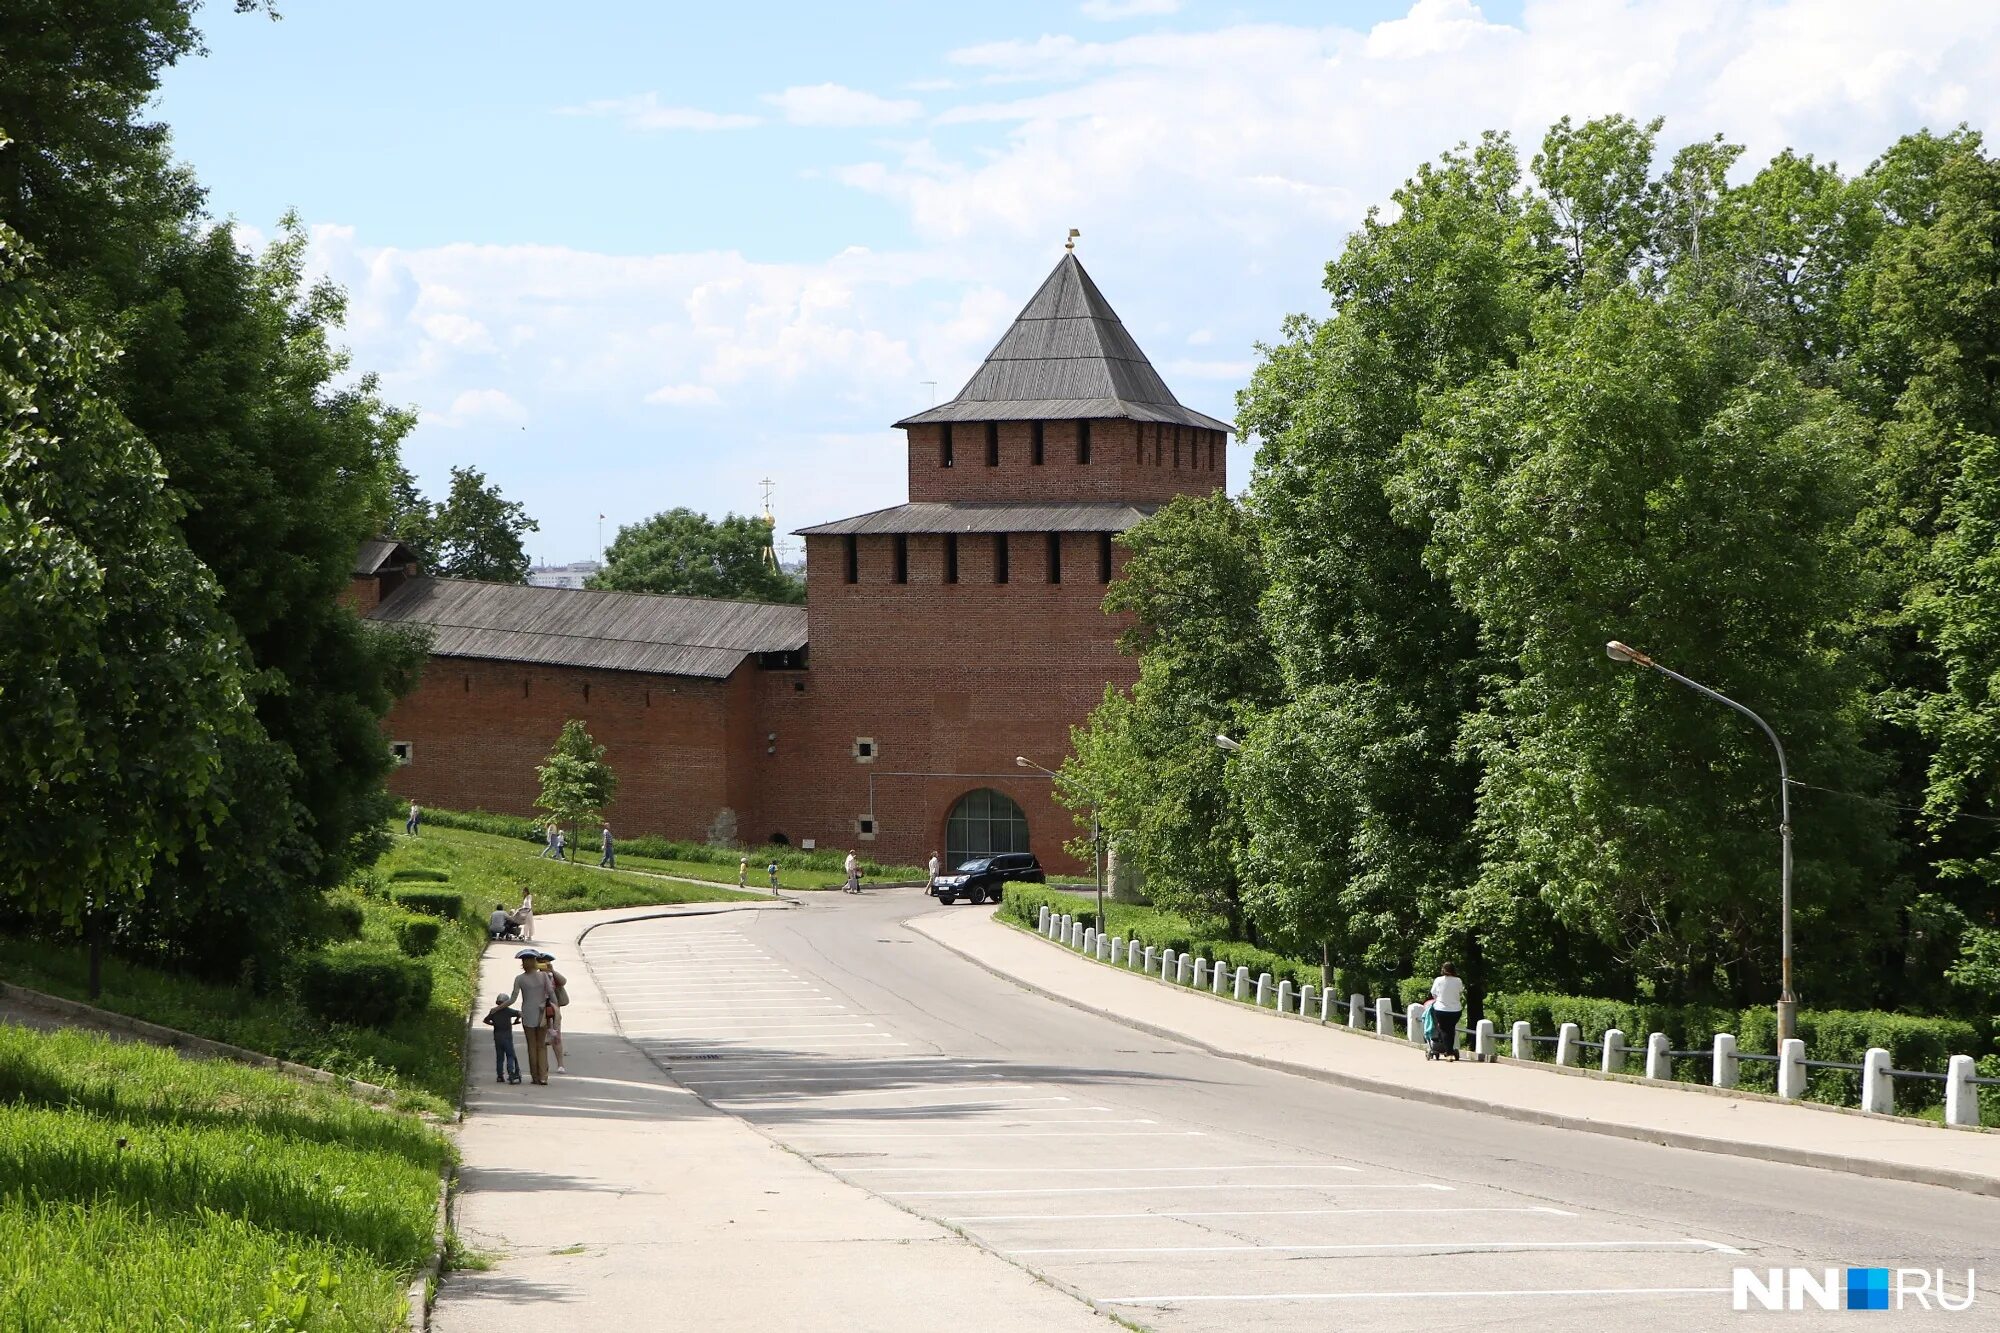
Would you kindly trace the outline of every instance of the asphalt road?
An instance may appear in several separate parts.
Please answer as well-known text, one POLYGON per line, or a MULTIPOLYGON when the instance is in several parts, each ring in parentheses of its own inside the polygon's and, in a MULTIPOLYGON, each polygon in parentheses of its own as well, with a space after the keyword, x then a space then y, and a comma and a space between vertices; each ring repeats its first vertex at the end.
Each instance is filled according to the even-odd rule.
POLYGON ((1978 1270, 1972 1310, 1875 1315, 1895 1327, 2000 1328, 2000 1200, 1533 1126, 1330 1086, 1200 1052, 1023 991, 903 928, 905 918, 943 909, 913 890, 808 897, 800 909, 610 927, 591 934, 583 949, 627 1036, 687 1087, 842 1178, 949 1226, 1128 1322, 1160 1330, 1315 1329, 1706 1329, 1748 1322, 1786 1328, 1851 1328, 1854 1312, 1733 1313, 1734 1268, 1942 1267, 1953 1285, 1978 1270))

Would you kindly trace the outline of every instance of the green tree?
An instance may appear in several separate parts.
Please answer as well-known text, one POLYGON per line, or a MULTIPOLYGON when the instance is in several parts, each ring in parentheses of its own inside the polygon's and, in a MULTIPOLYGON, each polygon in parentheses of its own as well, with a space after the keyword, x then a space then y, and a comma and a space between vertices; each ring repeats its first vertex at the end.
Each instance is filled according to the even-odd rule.
POLYGON ((1255 537, 1241 506, 1221 493, 1176 499, 1120 538, 1132 553, 1104 601, 1106 612, 1131 616, 1120 647, 1140 657, 1139 679, 1128 694, 1111 689, 1086 726, 1072 730, 1072 754, 1061 770, 1056 791, 1086 825, 1093 808, 1110 838, 1143 869, 1152 902, 1191 914, 1222 917, 1234 931, 1245 925, 1235 859, 1245 837, 1241 808, 1224 776, 1226 756, 1213 739, 1218 732, 1237 733, 1276 691, 1276 668, 1255 612, 1266 581, 1255 537))
POLYGON ((180 536, 180 506, 166 489, 158 456, 103 391, 110 351, 101 339, 68 325, 33 280, 25 248, 14 231, 0 224, 0 713, 0 893, 11 915, 49 916, 79 926, 88 907, 128 909, 143 898, 161 855, 183 846, 213 820, 224 747, 251 725, 233 632, 214 581, 180 536))
POLYGON ((683 506, 658 514, 639 524, 622 527, 606 553, 606 568, 589 582, 593 588, 795 604, 805 601, 804 581, 772 564, 767 555, 772 530, 764 518, 730 514, 718 522, 683 506))
POLYGON ((433 505, 422 498, 408 472, 398 465, 391 476, 390 517, 383 530, 415 547, 424 558, 426 572, 439 577, 525 584, 530 563, 524 541, 525 534, 538 530, 538 523, 527 516, 524 504, 504 499, 497 485, 489 485, 482 471, 471 467, 453 467, 446 499, 433 505))
POLYGON ((545 764, 537 768, 540 790, 535 805, 559 825, 574 833, 578 825, 601 816, 614 799, 617 777, 604 759, 605 747, 595 743, 582 720, 567 720, 545 764))

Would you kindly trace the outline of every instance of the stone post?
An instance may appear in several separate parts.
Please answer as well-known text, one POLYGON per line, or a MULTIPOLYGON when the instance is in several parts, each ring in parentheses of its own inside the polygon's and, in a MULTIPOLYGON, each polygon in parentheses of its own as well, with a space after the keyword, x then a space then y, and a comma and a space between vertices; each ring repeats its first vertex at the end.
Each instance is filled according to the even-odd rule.
POLYGON ((1300 1017, 1307 1017, 1311 1015, 1317 987, 1310 983, 1306 983, 1300 988, 1297 1012, 1300 1017))
POLYGON ((1670 1043, 1666 1034, 1655 1032, 1649 1034, 1647 1041, 1645 1075, 1650 1080, 1671 1081, 1673 1077, 1670 1050, 1670 1043))
POLYGON ((1211 993, 1217 996, 1223 995, 1229 983, 1230 971, 1225 961, 1217 959, 1211 969, 1211 993))
POLYGON ((1625 1065, 1625 1034, 1621 1029, 1613 1028, 1606 1031, 1602 1039, 1601 1064, 1601 1072, 1608 1073, 1623 1072, 1625 1065))
POLYGON ((1517 1060, 1529 1060, 1533 1058, 1533 1047, 1531 1027, 1527 1021, 1522 1020, 1512 1023, 1510 1033, 1510 1056, 1517 1060))
POLYGON ((1580 1051, 1580 1028, 1575 1022, 1568 1022, 1559 1026, 1556 1063, 1565 1066, 1573 1066, 1577 1064, 1580 1051))
POLYGON ((1978 1087, 1972 1081, 1976 1074, 1976 1064, 1972 1055, 1952 1055, 1948 1062, 1945 1105, 1945 1124, 1955 1127, 1977 1127, 1980 1122, 1978 1087))
POLYGON ((1178 958, 1176 983, 1185 986, 1195 983, 1195 976, 1196 960, 1184 953, 1178 958))
POLYGON ((1095 928, 1085 928, 1082 939, 1082 951, 1095 956, 1097 949, 1097 938, 1095 928))
POLYGON ((1276 1007, 1281 1014, 1290 1012, 1293 1006, 1293 989, 1291 981, 1287 978, 1279 983, 1277 990, 1276 1007))
POLYGON ((1051 911, 1047 904, 1043 904, 1038 907, 1037 924, 1037 931, 1047 936, 1048 930, 1048 919, 1051 911))
POLYGON ((1474 1031, 1474 1053, 1477 1060, 1484 1062, 1490 1062, 1495 1058, 1497 1041, 1495 1025, 1488 1019, 1480 1019, 1476 1025, 1474 1031))
POLYGON ((1247 966, 1239 966, 1234 971, 1233 997, 1238 1000, 1244 1000, 1249 997, 1250 977, 1247 966))
POLYGON ((1205 989, 1210 985, 1209 967, 1206 959, 1198 957, 1195 961, 1192 982, 1194 988, 1205 989))
POLYGON ((1128 943, 1127 950, 1126 963, 1127 969, 1136 969, 1141 961, 1141 942, 1135 938, 1128 943))
POLYGON ((1724 1089, 1736 1088, 1740 1074, 1740 1063, 1737 1053, 1737 1041, 1734 1035, 1729 1033, 1717 1033, 1713 1039, 1713 1048, 1711 1078, 1713 1087, 1724 1089))
POLYGON ((1359 1030, 1363 1023, 1363 1016, 1367 1007, 1366 997, 1360 993, 1352 993, 1349 998, 1348 1026, 1352 1029, 1359 1030))
POLYGON ((1115 937, 1106 937, 1100 933, 1098 959, 1103 962, 1114 962, 1119 954, 1114 943, 1115 937))
POLYGON ((1272 979, 1270 973, 1260 973, 1256 981, 1255 1002, 1258 1007, 1266 1007, 1268 1003, 1272 984, 1272 979))
POLYGON ((1146 946, 1143 951, 1142 958, 1142 971, 1150 976, 1155 970, 1156 964, 1155 951, 1152 946, 1146 946))
POLYGON ((1124 956, 1124 942, 1123 937, 1113 935, 1110 941, 1110 961, 1115 963, 1123 961, 1124 956))
POLYGON ((1393 1001, 1384 996, 1375 1001, 1375 1028, 1378 1035, 1387 1037, 1393 1035, 1393 1001))
POLYGON ((1330 987, 1323 991, 1321 997, 1320 1018, 1321 1022, 1325 1023, 1334 1021, 1333 1010, 1336 1003, 1336 996, 1330 987))
POLYGON ((1792 1038, 1781 1043, 1778 1066, 1778 1097, 1792 1101, 1802 1098, 1806 1090, 1807 1072, 1803 1062, 1805 1058, 1805 1045, 1802 1039, 1792 1038))
POLYGON ((1169 948, 1163 948, 1160 953, 1158 970, 1157 975, 1163 980, 1172 980, 1175 953, 1169 948))
POLYGON ((1862 1081, 1861 1106, 1863 1110, 1878 1114, 1893 1114, 1894 1108, 1893 1081, 1889 1074, 1891 1066, 1889 1053, 1885 1048, 1869 1048, 1864 1056, 1862 1081))
POLYGON ((1405 1016, 1405 1038, 1413 1043, 1422 1044, 1424 1040, 1422 1025, 1424 1009, 1423 1004, 1413 1003, 1406 1007, 1405 1016))

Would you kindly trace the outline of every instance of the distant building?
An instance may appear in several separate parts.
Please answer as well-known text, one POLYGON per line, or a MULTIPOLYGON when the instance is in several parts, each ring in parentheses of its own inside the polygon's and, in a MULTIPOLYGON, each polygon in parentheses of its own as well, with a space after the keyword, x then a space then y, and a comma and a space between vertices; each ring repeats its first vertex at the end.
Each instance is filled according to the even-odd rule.
POLYGON ((603 570, 599 561, 586 560, 559 565, 538 565, 530 568, 527 578, 527 584, 532 587, 573 589, 584 588, 587 579, 603 570))
MULTIPOLYGON (((1113 538, 1173 498, 1222 488, 1227 425, 1179 404, 1075 258, 1067 254, 957 397, 896 424, 908 433, 908 503, 805 529, 807 605, 781 606, 634 593, 550 591, 564 585, 533 576, 534 589, 407 576, 397 550, 365 552, 356 579, 385 586, 356 598, 373 621, 429 626, 433 655, 419 687, 394 708, 385 726, 400 760, 392 790, 428 805, 530 814, 540 764, 567 718, 584 719, 620 777, 613 828, 698 839, 726 806, 747 839, 862 848, 896 863, 1030 849, 1058 871, 1084 868, 1062 850, 1077 828, 1044 777, 1015 759, 1055 768, 1107 684, 1130 686, 1137 664, 1116 650, 1123 622, 1100 607, 1127 554, 1113 538)), ((534 571, 580 584, 591 563, 534 571)))

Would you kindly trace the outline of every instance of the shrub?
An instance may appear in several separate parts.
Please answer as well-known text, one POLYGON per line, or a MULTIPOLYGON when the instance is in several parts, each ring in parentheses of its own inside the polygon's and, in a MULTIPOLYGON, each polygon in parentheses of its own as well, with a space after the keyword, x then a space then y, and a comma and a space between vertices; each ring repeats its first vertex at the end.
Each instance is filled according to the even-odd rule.
POLYGON ((434 976, 428 967, 379 946, 357 943, 332 947, 306 957, 299 971, 298 996, 301 1005, 324 1019, 359 1026, 386 1027, 405 1014, 419 1012, 429 1005, 434 976))
POLYGON ((463 917, 464 909, 464 896, 457 892, 441 890, 412 890, 400 890, 393 895, 396 902, 409 911, 426 914, 445 920, 457 920, 463 917))
POLYGON ((434 917, 412 915, 398 922, 396 928, 397 942, 402 953, 411 958, 420 958, 428 955, 434 949, 445 923, 434 917))
POLYGON ((358 939, 362 932, 365 914, 361 900, 353 894, 335 894, 324 901, 321 914, 325 934, 331 937, 347 939, 358 939))
POLYGON ((444 883, 449 881, 450 875, 444 870, 425 867, 413 867, 396 870, 390 878, 398 882, 444 883))

